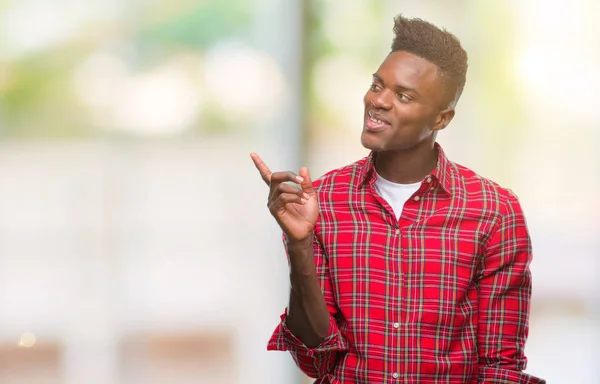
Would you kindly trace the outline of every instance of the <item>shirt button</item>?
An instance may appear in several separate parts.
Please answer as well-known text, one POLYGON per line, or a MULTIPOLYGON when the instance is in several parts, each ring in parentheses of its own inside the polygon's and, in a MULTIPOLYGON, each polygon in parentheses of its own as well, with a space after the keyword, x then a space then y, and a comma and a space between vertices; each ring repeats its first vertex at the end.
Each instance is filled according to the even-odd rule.
POLYGON ((432 179, 430 178, 432 177, 427 177, 426 181, 428 182, 426 183, 430 183, 432 179))
POLYGON ((400 324, 397 322, 396 321, 393 325, 394 328, 397 329, 399 328, 400 324))
POLYGON ((397 372, 394 372, 392 375, 393 378, 396 379, 400 376, 399 375, 397 372))
POLYGON ((400 231, 398 228, 395 232, 396 235, 400 235, 400 231))
POLYGON ((420 197, 419 196, 415 196, 414 199, 415 201, 419 201, 420 199, 420 197))

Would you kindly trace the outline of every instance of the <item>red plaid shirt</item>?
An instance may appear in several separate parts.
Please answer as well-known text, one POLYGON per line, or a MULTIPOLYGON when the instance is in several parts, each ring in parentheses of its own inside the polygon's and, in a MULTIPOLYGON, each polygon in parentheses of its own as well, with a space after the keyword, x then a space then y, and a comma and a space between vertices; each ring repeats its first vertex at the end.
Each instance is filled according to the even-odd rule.
POLYGON ((346 167, 330 172, 314 183, 319 197, 321 215, 315 229, 314 254, 321 285, 331 316, 328 336, 318 347, 309 349, 286 328, 286 312, 268 344, 268 350, 290 351, 300 369, 319 383, 345 384, 358 383, 507 383, 536 384, 545 382, 521 371, 527 367, 524 346, 528 331, 528 319, 531 291, 531 244, 522 210, 514 193, 448 160, 437 143, 439 156, 436 169, 422 181, 420 188, 405 204, 401 217, 397 220, 390 206, 375 190, 374 154, 346 167))

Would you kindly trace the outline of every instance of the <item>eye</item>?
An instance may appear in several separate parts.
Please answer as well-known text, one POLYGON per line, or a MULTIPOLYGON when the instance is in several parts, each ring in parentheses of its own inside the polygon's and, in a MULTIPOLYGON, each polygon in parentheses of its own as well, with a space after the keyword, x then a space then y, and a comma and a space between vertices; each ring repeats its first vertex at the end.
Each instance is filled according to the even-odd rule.
POLYGON ((400 102, 406 103, 412 101, 412 99, 408 96, 406 94, 400 93, 396 95, 397 96, 400 102))
POLYGON ((377 91, 381 89, 377 83, 372 83, 370 87, 370 90, 373 91, 377 91))

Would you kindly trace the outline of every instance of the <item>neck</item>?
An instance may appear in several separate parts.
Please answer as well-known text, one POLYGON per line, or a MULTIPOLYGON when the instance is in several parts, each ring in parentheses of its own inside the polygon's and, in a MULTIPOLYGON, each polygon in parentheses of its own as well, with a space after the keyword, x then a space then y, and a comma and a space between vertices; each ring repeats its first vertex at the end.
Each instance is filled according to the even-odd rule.
POLYGON ((375 158, 375 169, 380 176, 389 181, 401 184, 408 184, 420 182, 436 168, 437 164, 438 155, 433 143, 425 145, 417 146, 408 150, 386 151, 377 152, 375 158))

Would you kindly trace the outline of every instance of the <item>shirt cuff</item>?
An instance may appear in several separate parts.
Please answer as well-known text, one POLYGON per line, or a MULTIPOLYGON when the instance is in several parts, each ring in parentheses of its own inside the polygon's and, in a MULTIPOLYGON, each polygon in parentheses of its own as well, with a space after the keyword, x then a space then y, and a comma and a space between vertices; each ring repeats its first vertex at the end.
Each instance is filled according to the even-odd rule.
POLYGON ((271 337, 267 346, 267 350, 286 351, 291 351, 300 355, 309 356, 313 356, 320 353, 334 351, 344 351, 348 349, 348 344, 345 338, 341 337, 337 324, 334 317, 330 315, 330 320, 328 334, 320 344, 313 348, 307 346, 290 331, 286 324, 287 316, 287 308, 281 316, 281 321, 271 337))
POLYGON ((479 368, 479 383, 482 384, 546 384, 545 380, 533 376, 524 372, 496 367, 483 366, 479 368))

